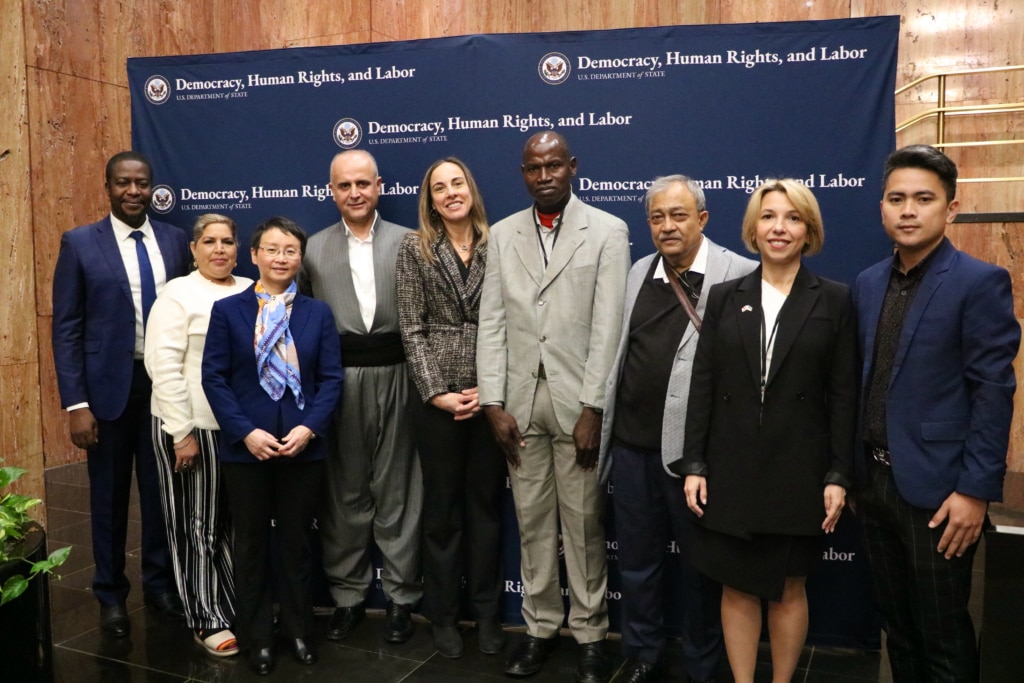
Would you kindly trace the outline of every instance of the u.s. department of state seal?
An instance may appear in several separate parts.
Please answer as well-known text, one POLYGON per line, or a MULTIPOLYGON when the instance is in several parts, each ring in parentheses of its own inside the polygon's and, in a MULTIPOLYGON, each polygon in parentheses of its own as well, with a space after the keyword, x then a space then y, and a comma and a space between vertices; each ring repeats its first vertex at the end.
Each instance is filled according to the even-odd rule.
POLYGON ((538 65, 538 74, 544 82, 553 85, 561 84, 567 80, 571 72, 571 68, 569 60, 564 54, 556 52, 552 52, 543 56, 538 65))
POLYGON ((333 137, 337 145, 344 149, 351 149, 356 147, 360 142, 362 138, 362 132, 360 124, 355 120, 351 118, 343 118, 334 124, 333 131, 333 137))
POLYGON ((167 79, 160 75, 155 75, 148 78, 143 89, 146 97, 149 102, 156 105, 160 105, 166 102, 170 98, 171 92, 171 88, 167 79))
POLYGON ((151 196, 151 207, 156 213, 165 214, 171 211, 175 204, 175 195, 172 189, 166 185, 158 185, 153 188, 151 196))

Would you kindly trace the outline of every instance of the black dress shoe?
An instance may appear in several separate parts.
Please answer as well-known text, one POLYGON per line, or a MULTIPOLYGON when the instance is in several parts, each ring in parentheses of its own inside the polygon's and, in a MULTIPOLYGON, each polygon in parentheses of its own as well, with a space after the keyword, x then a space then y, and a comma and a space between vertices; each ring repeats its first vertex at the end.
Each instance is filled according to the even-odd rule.
POLYGON ((504 648, 506 640, 506 636, 501 624, 497 617, 479 619, 477 623, 479 648, 482 653, 491 655, 500 653, 504 648))
POLYGON ((405 643, 413 634, 415 625, 411 618, 411 605, 399 604, 388 600, 386 607, 386 619, 384 633, 384 637, 387 642, 395 644, 405 643))
POLYGON ((648 662, 638 661, 634 661, 617 680, 626 683, 644 683, 659 680, 661 676, 661 671, 657 664, 648 662))
POLYGON ((179 596, 176 593, 168 592, 159 594, 146 594, 144 598, 145 603, 152 611, 160 616, 176 620, 185 620, 184 606, 179 596))
POLYGON ((249 661, 250 667, 257 675, 267 675, 271 673, 274 668, 274 658, 272 648, 253 648, 250 650, 249 661))
POLYGON ((119 638, 127 636, 130 630, 130 622, 125 603, 118 603, 114 605, 100 605, 100 626, 102 631, 108 635, 119 638))
POLYGON ((289 642, 292 653, 295 658, 300 664, 309 665, 316 663, 318 659, 316 652, 311 641, 303 639, 294 639, 289 642))
POLYGON ((365 616, 365 606, 361 603, 350 607, 340 607, 336 608, 332 616, 326 636, 328 640, 334 641, 338 641, 347 637, 355 627, 362 621, 365 616))
POLYGON ((556 637, 548 639, 539 638, 531 635, 526 635, 509 657, 505 670, 506 675, 521 677, 530 676, 540 671, 548 655, 554 648, 558 641, 556 637))
POLYGON ((447 658, 452 659, 458 659, 463 655, 464 647, 463 639, 457 627, 453 625, 432 625, 432 634, 434 646, 438 653, 447 658))
POLYGON ((610 661, 605 653, 603 641, 596 641, 580 645, 580 650, 576 674, 576 683, 607 683, 611 671, 610 661))

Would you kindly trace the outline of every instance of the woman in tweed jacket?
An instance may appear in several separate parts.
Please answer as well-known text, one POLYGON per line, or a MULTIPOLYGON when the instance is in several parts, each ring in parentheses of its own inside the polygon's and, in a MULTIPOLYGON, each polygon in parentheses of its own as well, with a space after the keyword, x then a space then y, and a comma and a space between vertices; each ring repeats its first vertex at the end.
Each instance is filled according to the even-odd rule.
POLYGON ((481 195, 470 171, 461 160, 450 157, 433 163, 425 174, 419 197, 419 231, 407 236, 400 247, 397 264, 397 295, 400 327, 410 372, 422 400, 414 411, 414 425, 424 481, 423 538, 424 599, 421 612, 431 620, 435 647, 444 657, 461 657, 464 642, 456 625, 461 613, 463 575, 465 580, 467 602, 477 620, 480 651, 494 655, 502 650, 505 639, 499 618, 499 602, 502 591, 500 561, 501 493, 507 469, 478 403, 475 355, 479 303, 485 267, 488 226, 481 195))

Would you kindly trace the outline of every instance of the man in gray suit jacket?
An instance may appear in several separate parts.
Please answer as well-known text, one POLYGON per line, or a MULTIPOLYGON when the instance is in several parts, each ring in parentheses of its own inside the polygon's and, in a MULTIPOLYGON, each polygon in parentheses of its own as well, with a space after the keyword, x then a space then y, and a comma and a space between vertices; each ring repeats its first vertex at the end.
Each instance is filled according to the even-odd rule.
POLYGON ((702 187, 684 175, 655 178, 646 195, 647 218, 657 252, 636 262, 628 276, 622 334, 606 390, 607 402, 600 449, 599 470, 602 481, 611 475, 614 482, 614 510, 622 584, 622 640, 624 655, 630 660, 623 680, 633 683, 656 680, 660 674, 660 661, 666 640, 663 615, 666 598, 667 566, 666 548, 674 541, 684 600, 682 645, 687 675, 691 681, 713 680, 721 654, 720 587, 699 574, 688 561, 686 502, 681 480, 667 468, 681 460, 692 364, 699 332, 668 278, 676 278, 681 296, 687 297, 699 321, 706 307, 706 294, 712 285, 749 274, 758 264, 725 249, 702 235, 709 216, 702 187))
POLYGON ((477 354, 479 398, 509 465, 521 540, 523 609, 529 633, 509 658, 506 673, 524 677, 539 672, 565 617, 559 581, 559 530, 563 537, 570 601, 569 626, 581 647, 576 679, 584 683, 605 682, 610 667, 602 645, 607 629, 605 538, 601 519, 604 499, 596 468, 606 381, 619 333, 626 274, 629 268, 628 231, 623 221, 583 203, 571 193, 577 162, 564 138, 555 132, 532 135, 524 147, 522 173, 534 205, 499 222, 492 229, 480 309, 477 354))
POLYGON ((331 640, 343 640, 365 615, 364 602, 373 576, 369 545, 374 539, 383 557, 382 585, 388 600, 384 639, 395 644, 407 641, 415 629, 409 613, 423 592, 419 582, 419 527, 423 493, 421 471, 417 463, 409 411, 414 398, 398 326, 395 270, 399 245, 409 229, 382 220, 376 210, 382 184, 374 158, 363 150, 337 153, 330 166, 331 189, 343 220, 310 237, 299 282, 303 292, 329 303, 341 340, 345 379, 343 395, 335 416, 335 452, 327 459, 327 488, 325 512, 320 524, 325 569, 336 606, 326 637, 331 640))

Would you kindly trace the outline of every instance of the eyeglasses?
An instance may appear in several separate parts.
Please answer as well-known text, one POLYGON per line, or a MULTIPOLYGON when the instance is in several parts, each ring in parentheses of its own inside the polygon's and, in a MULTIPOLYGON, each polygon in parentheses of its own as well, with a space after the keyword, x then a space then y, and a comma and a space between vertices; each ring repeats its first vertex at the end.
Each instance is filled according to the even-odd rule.
POLYGON ((301 257, 301 253, 300 250, 293 248, 282 249, 276 246, 261 246, 257 248, 263 251, 272 258, 275 258, 280 255, 283 255, 286 259, 293 260, 301 257))

